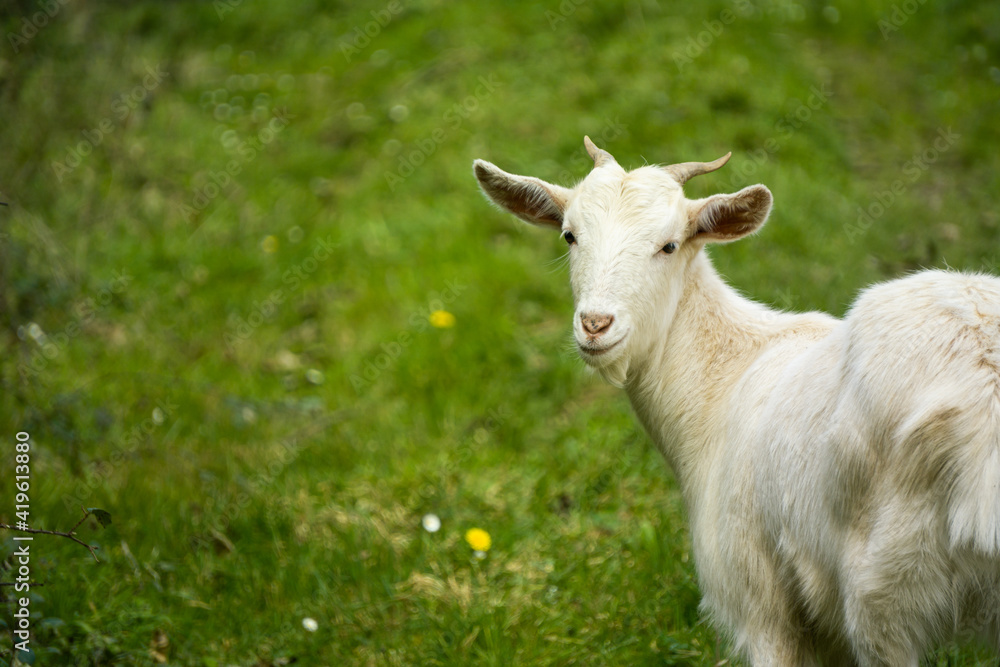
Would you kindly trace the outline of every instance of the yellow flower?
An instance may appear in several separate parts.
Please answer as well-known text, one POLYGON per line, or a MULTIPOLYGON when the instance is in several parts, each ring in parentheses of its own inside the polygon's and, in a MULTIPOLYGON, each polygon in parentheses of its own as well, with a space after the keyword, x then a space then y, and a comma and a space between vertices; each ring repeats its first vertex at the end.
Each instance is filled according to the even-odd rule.
POLYGON ((269 235, 264 238, 261 243, 261 247, 265 253, 274 253, 278 248, 279 243, 277 238, 273 235, 269 235))
POLYGON ((490 549, 491 545, 491 537, 485 530, 478 528, 472 528, 466 532, 465 538, 469 545, 475 550, 484 552, 490 549))
POLYGON ((455 316, 450 312, 442 310, 436 310, 429 315, 429 320, 432 325, 438 328, 449 328, 454 326, 456 321, 455 316))

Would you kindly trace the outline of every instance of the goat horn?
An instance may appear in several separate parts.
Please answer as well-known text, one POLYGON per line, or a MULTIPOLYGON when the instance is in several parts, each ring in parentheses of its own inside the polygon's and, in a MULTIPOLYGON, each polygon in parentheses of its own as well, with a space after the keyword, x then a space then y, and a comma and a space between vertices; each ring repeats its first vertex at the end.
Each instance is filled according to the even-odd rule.
POLYGON ((603 166, 609 163, 616 163, 615 159, 611 154, 604 150, 597 147, 588 136, 584 136, 584 144, 590 157, 593 159, 595 168, 603 166))
POLYGON ((663 167, 663 169, 675 179, 679 184, 683 184, 690 179, 696 176, 708 173, 719 169, 727 163, 733 153, 730 152, 722 157, 711 162, 689 162, 676 164, 663 167))

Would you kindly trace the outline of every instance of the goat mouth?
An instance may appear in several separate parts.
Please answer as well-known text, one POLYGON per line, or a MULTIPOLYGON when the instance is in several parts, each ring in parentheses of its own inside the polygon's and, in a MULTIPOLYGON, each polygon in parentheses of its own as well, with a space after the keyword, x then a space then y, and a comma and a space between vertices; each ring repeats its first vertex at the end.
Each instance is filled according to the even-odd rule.
POLYGON ((588 356, 599 356, 608 352, 620 344, 625 339, 622 338, 604 347, 598 348, 590 347, 586 347, 583 345, 578 343, 578 347, 582 353, 588 356))

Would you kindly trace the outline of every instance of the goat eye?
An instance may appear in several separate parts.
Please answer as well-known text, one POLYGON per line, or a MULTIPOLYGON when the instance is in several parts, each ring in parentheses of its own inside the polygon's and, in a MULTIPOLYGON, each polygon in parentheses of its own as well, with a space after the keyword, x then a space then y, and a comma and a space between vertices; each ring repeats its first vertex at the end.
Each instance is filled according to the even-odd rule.
POLYGON ((563 238, 568 245, 572 245, 576 243, 575 236, 568 230, 563 233, 563 238))
POLYGON ((663 246, 662 251, 666 254, 671 254, 678 248, 678 244, 674 242, 670 242, 663 246))

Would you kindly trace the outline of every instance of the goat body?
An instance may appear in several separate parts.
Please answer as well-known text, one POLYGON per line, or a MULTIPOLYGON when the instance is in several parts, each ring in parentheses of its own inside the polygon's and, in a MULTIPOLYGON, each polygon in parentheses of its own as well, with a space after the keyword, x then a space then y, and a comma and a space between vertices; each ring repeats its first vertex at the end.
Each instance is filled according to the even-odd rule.
POLYGON ((706 610, 758 665, 805 665, 821 654, 826 664, 915 665, 929 644, 966 630, 1000 644, 1000 296, 1000 282, 994 278, 932 271, 877 286, 865 291, 842 322, 821 314, 783 315, 749 303, 725 286, 702 255, 691 269, 700 274, 679 304, 674 325, 649 363, 630 373, 626 388, 637 414, 677 473, 690 515, 693 546, 706 610))

